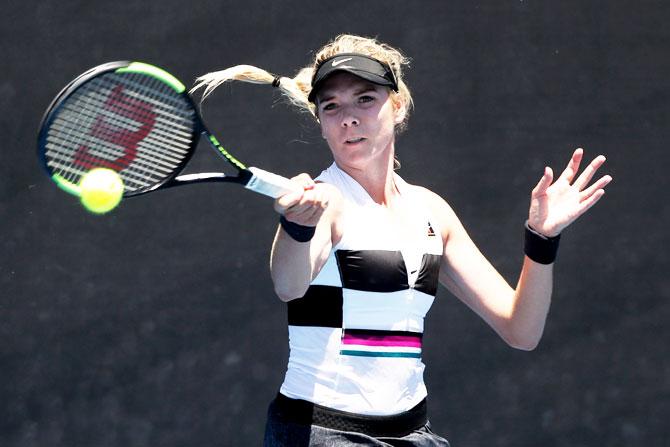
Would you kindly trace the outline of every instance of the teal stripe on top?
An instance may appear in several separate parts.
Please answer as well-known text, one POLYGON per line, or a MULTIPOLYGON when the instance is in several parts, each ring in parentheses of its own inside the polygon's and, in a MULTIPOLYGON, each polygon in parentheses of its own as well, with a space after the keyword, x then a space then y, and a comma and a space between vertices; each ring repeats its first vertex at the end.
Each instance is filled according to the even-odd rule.
POLYGON ((405 352, 373 352, 367 351, 345 350, 341 350, 340 353, 342 355, 357 356, 370 357, 393 357, 416 358, 421 358, 421 353, 405 352))

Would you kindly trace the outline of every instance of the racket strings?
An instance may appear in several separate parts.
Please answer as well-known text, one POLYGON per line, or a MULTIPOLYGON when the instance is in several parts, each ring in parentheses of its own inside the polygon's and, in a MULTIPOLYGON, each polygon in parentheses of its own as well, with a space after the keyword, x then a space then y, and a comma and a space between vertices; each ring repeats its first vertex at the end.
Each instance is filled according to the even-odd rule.
MULTIPOLYGON (((74 157, 75 163, 57 164, 62 169, 75 167, 74 171, 84 172, 95 165, 102 165, 116 170, 121 171, 129 161, 128 156, 137 157, 136 149, 132 145, 137 142, 130 141, 123 133, 123 128, 118 121, 109 126, 104 127, 88 124, 87 128, 92 130, 84 134, 84 143, 79 148, 74 157), (124 152, 129 148, 133 150, 128 153, 124 152)), ((142 180, 136 185, 137 175, 131 171, 123 172, 127 186, 131 189, 135 186, 144 186, 147 182, 142 180)), ((69 139, 59 139, 55 137, 53 141, 59 143, 66 148, 65 152, 59 151, 64 156, 70 159, 73 146, 67 144, 69 139)), ((77 125, 66 128, 70 135, 77 129, 77 125)))
MULTIPOLYGON (((122 115, 112 110, 102 109, 97 110, 93 114, 93 110, 87 109, 78 110, 73 108, 70 103, 63 104, 63 111, 78 114, 93 120, 99 117, 103 117, 110 123, 128 130, 137 130, 137 119, 133 119, 126 115, 122 115)), ((174 116, 166 114, 163 110, 158 109, 154 112, 159 115, 163 115, 166 118, 157 122, 154 130, 165 133, 166 129, 169 133, 177 135, 182 134, 185 140, 190 137, 190 128, 182 125, 177 121, 174 120, 174 116), (174 123, 170 127, 166 127, 164 123, 170 120, 174 123)), ((90 98, 104 103, 105 97, 97 92, 91 92, 90 98)))
MULTIPOLYGON (((171 136, 159 128, 155 128, 145 139, 151 144, 163 144, 170 146, 170 150, 163 153, 156 152, 155 162, 162 163, 164 159, 168 165, 178 164, 188 151, 183 148, 190 143, 190 135, 173 135, 173 139, 157 139, 154 135, 162 135, 167 138, 171 136), (182 157, 174 157, 173 152, 180 153, 182 157), (172 143, 176 140, 180 144, 172 143)), ((114 137, 116 142, 110 142, 111 138, 99 138, 103 132, 98 131, 97 136, 92 133, 82 134, 81 143, 86 145, 95 144, 95 152, 100 152, 105 158, 114 159, 123 154, 123 139, 116 135, 109 134, 110 137, 114 137)), ((54 125, 69 132, 77 132, 80 124, 62 115, 66 113, 73 113, 80 114, 85 118, 90 119, 89 124, 94 122, 96 115, 89 113, 91 111, 79 110, 71 111, 72 105, 65 105, 60 116, 54 120, 54 125)), ((107 122, 113 125, 130 130, 137 130, 130 127, 134 124, 127 118, 118 119, 110 114, 107 122)), ((53 140, 62 144, 53 148, 54 152, 61 150, 62 156, 67 156, 69 152, 62 152, 63 147, 67 148, 66 144, 69 140, 60 133, 53 133, 53 140)), ((140 159, 150 160, 141 152, 136 155, 140 159)), ((98 116, 108 116, 108 112, 101 112, 98 116)), ((144 143, 140 142, 140 146, 144 143)))
POLYGON ((178 116, 179 108, 171 107, 167 114, 164 109, 166 101, 169 106, 173 106, 175 96, 170 89, 160 82, 151 77, 140 75, 131 75, 121 77, 121 84, 126 88, 120 98, 113 98, 114 110, 119 117, 126 116, 137 123, 145 123, 150 122, 153 129, 151 133, 138 138, 136 133, 129 133, 118 140, 126 147, 139 143, 134 156, 137 160, 127 172, 135 174, 150 183, 161 180, 172 172, 187 154, 190 141, 190 131, 185 135, 175 135, 181 126, 173 117, 178 116), (182 142, 176 148, 172 147, 174 140, 178 143, 181 138, 182 142), (170 96, 166 95, 162 90, 169 92, 170 96), (168 134, 161 139, 160 134, 168 134), (161 165, 166 168, 156 170, 161 165))
POLYGON ((45 155, 50 168, 68 181, 76 184, 84 173, 93 167, 107 167, 118 171, 124 180, 127 193, 151 187, 163 181, 179 168, 190 153, 196 117, 190 103, 164 83, 150 76, 137 73, 108 73, 91 80, 80 87, 61 105, 48 130, 45 155))

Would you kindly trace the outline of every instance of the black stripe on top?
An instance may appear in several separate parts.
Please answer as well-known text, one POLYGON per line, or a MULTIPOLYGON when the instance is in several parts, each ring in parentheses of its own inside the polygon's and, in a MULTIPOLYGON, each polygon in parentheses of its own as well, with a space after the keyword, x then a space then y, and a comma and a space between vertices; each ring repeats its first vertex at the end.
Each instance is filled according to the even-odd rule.
POLYGON ((288 324, 295 326, 310 326, 340 328, 342 327, 343 302, 342 289, 339 287, 316 285, 312 285, 308 289, 305 295, 301 298, 295 299, 288 302, 288 324))
MULTIPOLYGON (((343 287, 350 289, 373 292, 393 292, 410 289, 406 267, 401 251, 375 250, 337 250, 335 253, 341 277, 343 287)), ((441 256, 424 253, 418 277, 413 287, 417 290, 432 296, 436 296, 441 256)))
POLYGON ((384 250, 337 250, 335 253, 340 273, 343 287, 356 290, 375 292, 392 292, 409 289, 405 263, 401 252, 384 250))
POLYGON ((414 287, 417 290, 432 296, 436 296, 437 292, 437 287, 439 279, 439 274, 441 262, 441 256, 432 254, 424 254, 419 274, 414 287))

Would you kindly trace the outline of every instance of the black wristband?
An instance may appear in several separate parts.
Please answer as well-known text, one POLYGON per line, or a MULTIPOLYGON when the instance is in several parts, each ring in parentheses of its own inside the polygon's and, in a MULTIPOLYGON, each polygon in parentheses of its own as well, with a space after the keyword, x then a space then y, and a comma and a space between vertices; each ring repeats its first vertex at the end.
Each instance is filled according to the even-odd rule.
POLYGON ((310 241, 313 237, 315 233, 316 227, 314 226, 305 226, 288 221, 283 215, 280 218, 280 224, 285 232, 293 239, 299 242, 306 242, 310 241))
POLYGON ((547 265, 553 263, 556 258, 560 240, 560 234, 554 237, 547 237, 533 230, 526 221, 525 226, 524 249, 525 254, 532 260, 538 263, 547 265))

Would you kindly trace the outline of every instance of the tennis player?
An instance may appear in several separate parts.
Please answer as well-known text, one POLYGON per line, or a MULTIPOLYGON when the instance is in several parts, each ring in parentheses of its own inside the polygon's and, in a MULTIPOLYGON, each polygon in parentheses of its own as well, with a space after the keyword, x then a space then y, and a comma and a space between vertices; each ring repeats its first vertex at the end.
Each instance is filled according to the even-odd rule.
POLYGON ((333 157, 333 163, 315 179, 304 173, 291 179, 305 191, 284 195, 273 204, 281 219, 271 253, 271 274, 278 297, 288 303, 290 357, 284 381, 269 409, 265 437, 265 446, 386 446, 390 445, 448 446, 448 441, 432 432, 428 418, 421 355, 424 317, 433 303, 439 282, 487 322, 512 348, 534 350, 541 337, 550 305, 553 266, 561 232, 600 199, 611 176, 591 180, 606 158, 598 156, 577 176, 584 152, 576 149, 565 169, 556 179, 548 166, 532 192, 525 228, 525 256, 517 285, 513 289, 478 250, 449 204, 438 195, 422 187, 406 183, 395 171, 395 137, 407 122, 413 100, 402 76, 408 61, 398 50, 369 38, 342 34, 317 51, 313 61, 294 78, 278 77, 256 67, 240 66, 203 76, 200 81, 208 93, 220 83, 232 79, 278 86, 294 104, 314 114, 333 157))

